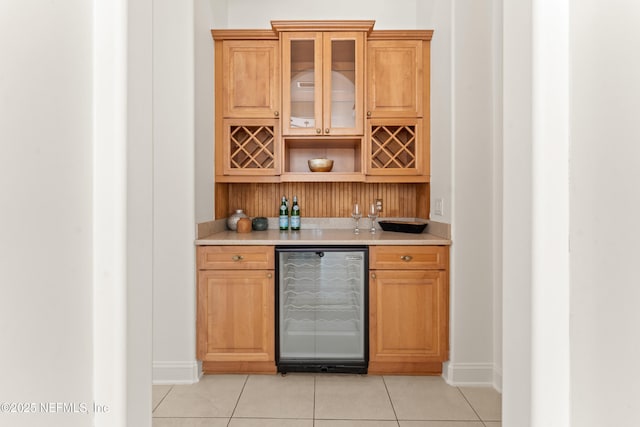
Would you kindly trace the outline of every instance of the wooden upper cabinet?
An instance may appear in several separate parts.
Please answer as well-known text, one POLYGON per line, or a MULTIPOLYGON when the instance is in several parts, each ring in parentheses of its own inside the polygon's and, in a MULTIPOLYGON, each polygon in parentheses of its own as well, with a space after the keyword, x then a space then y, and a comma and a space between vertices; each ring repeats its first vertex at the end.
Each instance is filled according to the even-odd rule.
POLYGON ((281 34, 282 47, 283 103, 282 127, 284 135, 332 136, 363 135, 364 125, 363 105, 364 101, 364 50, 365 32, 361 31, 288 31, 281 34))
POLYGON ((263 40, 242 41, 238 40, 230 40, 223 43, 222 75, 222 83, 223 117, 228 118, 277 118, 280 113, 280 78, 279 45, 277 41, 263 40))
POLYGON ((374 21, 355 20, 351 21, 271 21, 272 30, 213 30, 215 55, 215 182, 356 182, 379 183, 425 183, 430 181, 430 151, 429 82, 431 30, 373 30, 374 21), (315 157, 326 157, 335 161, 331 172, 311 173, 306 161, 315 157))
POLYGON ((430 125, 429 110, 430 88, 430 42, 433 32, 429 30, 382 30, 371 32, 367 42, 367 92, 366 115, 367 119, 365 144, 366 156, 365 173, 369 182, 430 182, 430 125))
POLYGON ((261 30, 212 30, 215 50, 215 169, 217 182, 231 182, 235 180, 274 179, 280 172, 280 126, 279 122, 281 93, 280 48, 278 36, 273 31, 261 30))
POLYGON ((368 73, 367 118, 380 118, 423 117, 424 113, 425 91, 428 87, 428 78, 425 81, 425 71, 427 78, 429 69, 425 70, 424 43, 429 43, 422 40, 370 40, 367 45, 368 73))

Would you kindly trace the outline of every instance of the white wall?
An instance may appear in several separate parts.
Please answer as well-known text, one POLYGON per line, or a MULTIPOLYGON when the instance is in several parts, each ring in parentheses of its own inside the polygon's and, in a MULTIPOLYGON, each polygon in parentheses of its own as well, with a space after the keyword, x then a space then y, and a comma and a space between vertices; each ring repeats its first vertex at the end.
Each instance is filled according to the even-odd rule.
POLYGON ((431 167, 430 204, 432 208, 431 219, 451 224, 452 220, 452 161, 453 119, 452 114, 453 80, 454 76, 452 71, 453 63, 453 3, 449 1, 435 0, 417 2, 417 16, 419 28, 434 29, 434 36, 431 42, 431 107, 430 115, 431 137, 431 167), (436 199, 443 199, 443 215, 436 215, 432 212, 436 199))
POLYGON ((640 390, 640 336, 637 329, 640 324, 638 264, 640 233, 640 128, 637 121, 640 115, 640 57, 635 53, 640 51, 640 2, 617 0, 604 3, 592 0, 570 1, 571 59, 571 175, 570 179, 571 237, 571 408, 572 426, 591 427, 607 425, 624 427, 637 425, 640 390))
POLYGON ((153 160, 153 209, 154 213, 153 222, 153 354, 154 382, 192 382, 197 380, 197 366, 195 358, 195 250, 193 245, 195 221, 195 170, 194 149, 195 132, 194 61, 194 14, 193 1, 158 0, 153 2, 153 133, 154 137, 153 160))
POLYGON ((531 164, 532 148, 532 68, 531 51, 532 47, 531 2, 503 2, 503 112, 503 177, 503 271, 502 275, 503 291, 503 413, 502 418, 505 426, 528 426, 531 418, 531 297, 532 177, 531 164))
POLYGON ((400 0, 391 2, 387 0, 371 0, 367 1, 359 0, 352 1, 334 0, 327 0, 319 2, 303 2, 296 0, 276 0, 272 1, 252 0, 233 0, 228 2, 229 28, 270 28, 270 20, 297 19, 318 20, 357 19, 363 20, 372 19, 376 20, 375 29, 416 28, 416 4, 420 2, 416 0, 400 0))
POLYGON ((501 152, 501 58, 502 28, 497 26, 501 21, 501 2, 491 1, 478 2, 430 0, 419 2, 417 14, 420 28, 433 28, 431 77, 431 207, 438 198, 443 201, 443 215, 431 214, 431 219, 452 224, 453 232, 451 290, 452 304, 451 327, 451 362, 446 365, 445 377, 449 382, 459 384, 492 384, 500 390, 502 373, 501 358, 502 346, 501 291, 501 210, 502 163, 501 152))
POLYGON ((504 375, 503 424, 522 426, 628 426, 637 425, 640 342, 636 327, 640 322, 636 302, 640 300, 636 270, 637 242, 640 235, 640 194, 636 188, 640 178, 640 132, 636 124, 640 106, 640 60, 631 54, 640 48, 640 6, 635 2, 548 2, 534 0, 516 5, 504 2, 504 200, 504 375), (612 211, 604 209, 606 200, 617 201, 612 211))
POLYGON ((569 190, 568 186, 569 168, 569 79, 568 0, 556 0, 552 2, 534 2, 532 10, 533 41, 532 46, 532 157, 532 233, 531 248, 532 256, 531 311, 532 417, 531 421, 534 426, 565 426, 570 423, 569 414, 570 399, 569 380, 569 249, 568 245, 569 227, 569 190))
MULTIPOLYGON (((226 18, 226 14, 218 13, 214 5, 203 1, 194 1, 194 45, 195 55, 194 59, 195 87, 194 93, 195 101, 195 119, 194 123, 195 133, 195 223, 210 221, 214 215, 214 133, 214 88, 213 61, 214 55, 213 42, 210 31, 215 25, 217 19, 226 18)), ((212 2, 220 5, 223 2, 212 2)))
POLYGON ((150 240, 146 226, 150 218, 150 68, 150 1, 132 0, 96 4, 82 1, 56 2, 3 2, 0 9, 0 47, 5 61, 0 72, 0 182, 0 214, 4 227, 0 249, 0 315, 5 335, 0 360, 0 394, 3 402, 32 402, 38 413, 0 413, 0 425, 95 426, 150 425, 151 379, 151 321, 150 240), (94 401, 105 410, 99 414, 93 411, 94 401), (127 172, 127 160, 136 164, 127 172))
POLYGON ((492 255, 493 267, 492 275, 493 279, 493 339, 494 387, 501 392, 503 371, 502 361, 503 347, 503 260, 503 206, 504 202, 503 189, 504 170, 503 165, 504 151, 503 120, 504 116, 503 103, 504 96, 503 89, 503 9, 502 0, 493 0, 492 4, 493 14, 493 115, 493 212, 493 251, 492 255))
MULTIPOLYGON (((127 255, 126 286, 127 309, 126 336, 126 422, 126 426, 151 427, 151 419, 149 409, 152 405, 151 383, 152 379, 153 253, 153 88, 152 80, 153 70, 153 32, 152 23, 153 0, 128 0, 126 15, 120 17, 126 25, 126 52, 127 69, 126 82, 127 97, 119 108, 126 109, 126 228, 126 251, 127 255)), ((101 28, 109 37, 114 38, 114 26, 104 22, 101 28)), ((103 425, 107 427, 116 426, 115 421, 106 419, 103 425)), ((114 3, 97 1, 98 5, 105 6, 114 3)), ((106 319, 104 326, 108 328, 110 319, 106 319)), ((106 375, 100 365, 95 368, 106 375)), ((106 140, 105 144, 112 145, 112 141, 106 140)), ((124 393, 118 389, 117 394, 124 393)), ((105 15, 99 12, 101 18, 105 15)))
POLYGON ((452 38, 452 130, 451 151, 452 189, 451 200, 453 243, 451 250, 451 357, 447 368, 446 377, 449 382, 457 384, 493 384, 494 375, 493 354, 493 194, 493 52, 492 1, 459 0, 453 3, 452 18, 453 33, 452 38))
MULTIPOLYGON (((0 354, 0 393, 2 402, 91 402, 93 398, 92 244, 92 8, 89 2, 71 1, 63 8, 46 1, 32 2, 28 8, 16 1, 0 5, 0 49, 3 57, 0 75, 0 211, 3 227, 0 240, 0 323, 4 332, 0 354)), ((60 414, 55 418, 42 414, 15 415, 1 412, 0 424, 16 426, 48 425, 85 426, 92 415, 60 414)))
POLYGON ((218 1, 181 1, 163 0, 153 2, 154 47, 153 70, 154 117, 154 151, 153 155, 154 189, 153 251, 154 255, 153 312, 153 383, 188 383, 197 381, 199 374, 195 353, 195 249, 193 245, 196 223, 212 220, 214 211, 213 168, 214 163, 213 134, 214 97, 213 88, 213 42, 210 32, 211 28, 225 28, 227 20, 227 3, 218 1))

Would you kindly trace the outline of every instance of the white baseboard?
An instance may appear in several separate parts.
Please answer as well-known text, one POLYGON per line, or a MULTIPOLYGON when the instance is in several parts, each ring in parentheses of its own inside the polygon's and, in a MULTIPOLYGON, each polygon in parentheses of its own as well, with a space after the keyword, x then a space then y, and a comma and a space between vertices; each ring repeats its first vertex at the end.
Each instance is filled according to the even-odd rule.
POLYGON ((443 377, 447 383, 453 386, 486 386, 493 387, 500 391, 502 379, 501 373, 497 373, 494 364, 490 363, 458 363, 446 362, 443 366, 443 377), (495 384, 498 380, 499 384, 495 384))
POLYGON ((502 373, 501 368, 496 367, 494 368, 493 381, 493 385, 496 390, 500 393, 502 393, 502 373))
POLYGON ((200 371, 198 361, 154 361, 152 377, 154 386, 155 385, 193 384, 198 382, 200 378, 200 371))

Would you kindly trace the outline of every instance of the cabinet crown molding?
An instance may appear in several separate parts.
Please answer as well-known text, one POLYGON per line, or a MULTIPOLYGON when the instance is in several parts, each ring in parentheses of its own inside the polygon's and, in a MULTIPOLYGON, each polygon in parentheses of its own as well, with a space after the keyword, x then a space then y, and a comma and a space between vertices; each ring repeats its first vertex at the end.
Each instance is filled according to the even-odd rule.
POLYGON ((250 29, 212 29, 211 33, 214 40, 278 40, 278 34, 272 30, 250 29))
POLYGON ((423 40, 430 41, 433 36, 434 30, 375 30, 370 33, 367 38, 369 40, 423 40))
POLYGON ((368 33, 372 31, 375 24, 375 20, 337 20, 333 21, 319 20, 272 20, 271 25, 274 31, 282 32, 287 31, 363 31, 368 33))

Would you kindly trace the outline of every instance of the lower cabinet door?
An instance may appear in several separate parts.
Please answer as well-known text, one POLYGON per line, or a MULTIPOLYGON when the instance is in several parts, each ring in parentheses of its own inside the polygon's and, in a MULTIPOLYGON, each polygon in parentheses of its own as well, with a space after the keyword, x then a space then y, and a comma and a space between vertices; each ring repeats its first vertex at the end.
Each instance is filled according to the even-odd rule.
POLYGON ((396 371, 402 371, 401 366, 413 366, 413 370, 420 371, 419 363, 440 362, 446 360, 448 353, 448 309, 447 276, 446 271, 438 270, 375 270, 370 273, 370 359, 373 365, 377 362, 397 363, 396 371))
POLYGON ((274 275, 272 270, 200 270, 198 280, 197 347, 197 358, 205 362, 274 362, 274 275))

